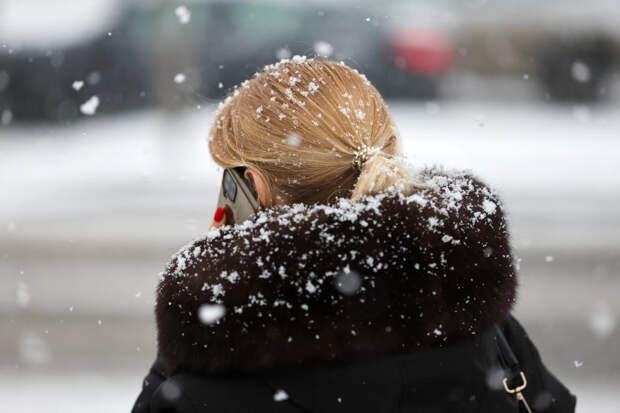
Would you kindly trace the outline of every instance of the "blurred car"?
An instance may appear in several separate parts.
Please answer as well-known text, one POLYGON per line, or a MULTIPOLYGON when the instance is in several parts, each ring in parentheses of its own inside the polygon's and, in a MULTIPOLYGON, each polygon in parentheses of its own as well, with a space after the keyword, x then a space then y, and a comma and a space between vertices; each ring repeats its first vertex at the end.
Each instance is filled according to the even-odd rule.
POLYGON ((546 99, 558 101, 594 101, 607 95, 611 78, 615 77, 620 67, 620 3, 616 0, 598 0, 587 2, 576 0, 547 0, 543 2, 532 0, 513 1, 503 0, 477 0, 461 1, 451 1, 452 10, 459 18, 459 22, 453 25, 453 36, 459 69, 485 75, 510 75, 538 80, 542 94, 546 99))
MULTIPOLYGON (((49 51, 0 49, 0 112, 9 110, 14 120, 62 120, 71 119, 81 115, 80 107, 93 96, 97 97, 96 112, 109 112, 152 105, 176 108, 223 96, 229 89, 275 60, 296 55, 317 55, 343 61, 364 73, 385 96, 433 98, 438 94, 438 82, 452 64, 452 46, 438 34, 416 32, 414 27, 392 33, 388 16, 358 7, 349 8, 272 2, 229 2, 189 3, 186 7, 167 2, 150 2, 131 6, 116 23, 98 37, 72 47, 49 51), (415 41, 418 36, 433 37, 434 43, 415 41)), ((86 110, 81 112, 92 113, 92 107, 86 110)))

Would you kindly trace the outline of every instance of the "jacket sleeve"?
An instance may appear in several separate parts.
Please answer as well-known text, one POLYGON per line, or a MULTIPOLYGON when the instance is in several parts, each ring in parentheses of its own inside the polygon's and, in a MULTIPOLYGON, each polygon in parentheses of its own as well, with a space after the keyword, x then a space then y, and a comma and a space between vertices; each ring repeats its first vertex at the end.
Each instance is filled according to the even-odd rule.
POLYGON ((533 412, 556 413, 574 413, 576 404, 576 398, 544 365, 537 349, 519 322, 510 315, 501 327, 526 376, 528 384, 523 393, 533 412))
POLYGON ((151 412, 151 401, 155 392, 162 382, 166 380, 161 363, 158 358, 153 364, 143 381, 142 389, 130 413, 147 413, 151 412))

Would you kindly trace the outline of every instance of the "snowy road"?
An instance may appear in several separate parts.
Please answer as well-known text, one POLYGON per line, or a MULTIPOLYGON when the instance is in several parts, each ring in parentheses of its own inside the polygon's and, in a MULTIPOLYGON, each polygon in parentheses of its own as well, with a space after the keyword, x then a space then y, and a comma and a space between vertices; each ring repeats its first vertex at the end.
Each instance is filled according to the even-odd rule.
MULTIPOLYGON (((0 316, 0 399, 16 412, 30 412, 50 399, 59 400, 58 412, 80 411, 79 402, 96 403, 90 411, 126 411, 155 348, 151 315, 154 285, 162 265, 176 249, 205 230, 212 214, 220 173, 208 157, 204 140, 212 117, 212 107, 175 114, 152 112, 92 120, 67 127, 0 128, 0 316), (97 383, 104 391, 92 394, 97 383)), ((509 214, 517 254, 522 258, 520 300, 517 312, 536 339, 549 366, 581 392, 580 411, 612 412, 620 402, 612 390, 620 387, 620 213, 620 174, 616 173, 620 158, 620 102, 597 107, 554 107, 525 101, 516 103, 482 101, 444 104, 391 104, 409 159, 418 165, 437 164, 470 169, 501 191, 509 214)))

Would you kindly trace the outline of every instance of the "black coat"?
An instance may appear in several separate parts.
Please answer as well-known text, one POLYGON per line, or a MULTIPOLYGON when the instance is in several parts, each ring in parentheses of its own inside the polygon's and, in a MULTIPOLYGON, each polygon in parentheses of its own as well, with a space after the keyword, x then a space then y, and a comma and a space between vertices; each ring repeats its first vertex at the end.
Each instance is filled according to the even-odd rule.
POLYGON ((535 411, 573 412, 575 399, 545 368, 522 328, 509 316, 516 294, 516 283, 507 227, 498 197, 487 187, 467 174, 430 170, 420 176, 425 183, 414 195, 382 194, 356 202, 342 200, 330 205, 296 205, 265 210, 247 224, 215 230, 178 251, 163 274, 157 293, 158 360, 145 380, 144 388, 134 407, 134 412, 209 412, 280 411, 325 412, 331 411, 372 412, 517 411, 515 397, 504 392, 494 326, 500 324, 530 383, 523 394, 535 411), (201 316, 215 305, 223 316, 215 321, 201 316))
MULTIPOLYGON (((156 363, 144 380, 143 389, 133 409, 133 413, 162 412, 196 413, 253 412, 419 412, 518 412, 516 399, 504 391, 502 380, 505 376, 498 360, 494 331, 490 330, 478 338, 452 347, 345 363, 335 362, 298 368, 273 369, 212 375, 188 374, 177 374, 167 378, 160 365, 156 363), (288 398, 282 401, 274 400, 283 390, 288 398)), ((536 349, 519 323, 510 316, 502 325, 502 329, 521 364, 529 384, 523 392, 533 412, 553 413, 574 412, 576 399, 544 366, 536 349)))

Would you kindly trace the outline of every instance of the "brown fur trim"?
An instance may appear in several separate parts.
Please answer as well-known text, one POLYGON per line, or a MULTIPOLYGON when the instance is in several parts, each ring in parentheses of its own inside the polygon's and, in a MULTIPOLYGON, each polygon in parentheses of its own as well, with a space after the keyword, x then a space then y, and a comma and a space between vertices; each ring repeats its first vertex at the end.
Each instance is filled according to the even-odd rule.
POLYGON ((516 283, 507 228, 500 202, 492 191, 470 175, 430 171, 425 174, 426 187, 407 197, 400 194, 381 194, 356 202, 342 199, 331 205, 295 205, 263 211, 244 225, 213 230, 177 253, 163 274, 157 295, 156 315, 158 328, 159 354, 169 374, 181 371, 216 372, 289 365, 320 360, 346 360, 388 353, 410 352, 422 347, 441 346, 477 334, 506 317, 515 301, 516 283), (213 325, 200 322, 199 312, 202 304, 220 304, 226 309, 226 314, 213 325))

